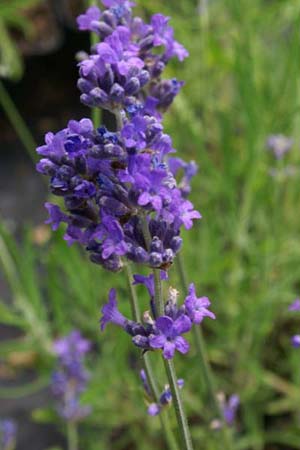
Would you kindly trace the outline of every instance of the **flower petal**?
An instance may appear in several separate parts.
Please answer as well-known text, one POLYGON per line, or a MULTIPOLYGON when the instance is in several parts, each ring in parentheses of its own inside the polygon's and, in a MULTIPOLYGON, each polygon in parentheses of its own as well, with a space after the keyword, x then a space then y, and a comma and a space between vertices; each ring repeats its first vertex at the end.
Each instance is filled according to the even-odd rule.
POLYGON ((163 348, 166 341, 166 337, 163 335, 154 335, 151 337, 149 337, 149 341, 150 347, 154 348, 155 349, 159 348, 163 348))
POLYGON ((156 321, 156 326, 158 329, 160 331, 167 336, 169 336, 171 332, 173 325, 174 322, 173 321, 170 317, 166 316, 160 316, 156 321))
POLYGON ((174 342, 166 341, 165 342, 165 343, 163 351, 163 355, 165 359, 172 359, 174 355, 175 351, 175 346, 174 342))
POLYGON ((187 353, 189 350, 189 344, 183 337, 179 336, 175 339, 175 346, 178 351, 183 354, 187 353))
POLYGON ((178 335, 188 332, 191 328, 192 327, 192 323, 190 319, 187 315, 183 314, 177 318, 173 324, 173 329, 176 333, 178 335))

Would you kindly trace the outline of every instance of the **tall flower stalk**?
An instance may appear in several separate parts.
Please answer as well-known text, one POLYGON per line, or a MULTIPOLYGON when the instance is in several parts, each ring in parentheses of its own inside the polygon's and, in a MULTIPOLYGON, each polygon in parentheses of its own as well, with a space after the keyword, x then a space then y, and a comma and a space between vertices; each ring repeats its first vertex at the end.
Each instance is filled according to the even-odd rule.
POLYGON ((110 289, 108 302, 102 307, 101 331, 110 323, 120 326, 131 338, 133 344, 144 354, 144 370, 148 395, 155 406, 149 407, 150 415, 161 414, 162 424, 170 450, 176 448, 164 415, 164 406, 170 403, 174 405, 181 440, 179 449, 192 450, 193 446, 173 360, 175 353, 187 354, 190 345, 183 336, 199 325, 205 317, 216 318, 209 309, 210 303, 206 297, 197 297, 194 285, 190 285, 187 297, 179 304, 179 292, 170 287, 166 296, 161 284, 168 279, 168 272, 182 247, 181 228, 190 229, 201 215, 187 198, 190 191, 190 181, 197 171, 196 164, 169 155, 175 153, 170 136, 164 133, 162 118, 183 86, 183 82, 176 79, 163 79, 163 73, 168 63, 173 57, 181 61, 189 55, 186 49, 174 39, 174 32, 167 17, 155 13, 148 24, 132 14, 133 2, 128 0, 102 0, 104 11, 94 5, 78 18, 79 28, 97 34, 99 43, 94 42, 90 54, 83 55, 79 65, 78 87, 81 92, 81 102, 93 109, 99 108, 109 110, 116 117, 116 131, 109 131, 105 126, 95 127, 91 120, 70 121, 65 129, 55 134, 47 133, 44 145, 36 150, 42 157, 36 169, 50 178, 51 193, 62 198, 64 207, 46 202, 49 217, 47 221, 55 231, 63 221, 66 225, 65 239, 69 245, 77 242, 85 248, 93 262, 112 272, 118 272, 131 262, 149 269, 149 275, 133 274, 134 284, 143 284, 147 289, 149 297, 149 310, 140 315, 137 297, 130 280, 132 318, 125 317, 119 309, 116 289, 110 289), (161 353, 169 385, 161 393, 149 362, 149 352, 161 353))

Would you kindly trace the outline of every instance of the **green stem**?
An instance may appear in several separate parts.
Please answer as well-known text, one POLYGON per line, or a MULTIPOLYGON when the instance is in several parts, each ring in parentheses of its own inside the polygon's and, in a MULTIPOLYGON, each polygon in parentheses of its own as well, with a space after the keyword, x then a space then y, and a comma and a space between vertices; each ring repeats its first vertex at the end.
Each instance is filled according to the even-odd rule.
POLYGON ((183 404, 177 383, 177 378, 173 360, 168 360, 164 359, 165 368, 169 382, 174 406, 179 429, 180 434, 182 442, 182 449, 187 450, 193 450, 193 447, 189 428, 183 404))
POLYGON ((164 315, 164 305, 162 299, 163 298, 162 291, 162 285, 160 275, 160 270, 156 269, 154 269, 153 272, 154 276, 155 294, 155 304, 157 308, 157 311, 159 315, 160 316, 164 315))
POLYGON ((135 288, 134 287, 132 283, 132 281, 133 277, 131 268, 130 263, 125 263, 126 270, 127 276, 128 286, 130 293, 130 301, 132 313, 133 317, 136 322, 140 322, 141 318, 139 306, 135 288))
POLYGON ((35 153, 36 144, 33 137, 21 115, 18 110, 4 86, 0 80, 0 103, 11 124, 24 146, 33 162, 36 163, 37 161, 37 156, 35 153))
MULTIPOLYGON (((183 446, 182 450, 193 450, 193 448, 190 433, 183 405, 177 383, 177 378, 173 362, 164 359, 165 368, 171 391, 176 414, 177 422, 183 446)), ((159 315, 164 315, 164 306, 162 292, 162 286, 160 276, 160 270, 156 269, 153 270, 155 287, 155 305, 159 315)), ((145 216, 141 216, 140 219, 141 226, 147 249, 149 249, 151 242, 151 237, 147 220, 145 216)))
MULTIPOLYGON (((162 299, 162 286, 160 276, 160 270, 154 269, 153 270, 154 279, 155 293, 155 304, 157 311, 158 315, 163 315, 164 313, 164 307, 162 299)), ((151 244, 151 240, 152 240, 146 216, 142 215, 140 218, 141 227, 147 249, 149 250, 151 244)))
MULTIPOLYGON (((193 450, 191 438, 187 420, 177 382, 177 378, 175 368, 172 360, 165 360, 163 357, 164 364, 170 387, 177 420, 179 430, 183 447, 183 449, 188 450, 193 450)), ((162 293, 162 285, 160 277, 160 270, 154 270, 155 294, 155 304, 158 311, 159 315, 164 315, 164 307, 162 293)))
POLYGON ((68 450, 78 450, 78 433, 76 424, 74 422, 68 421, 67 426, 67 434, 68 450))
MULTIPOLYGON (((187 450, 193 450, 193 447, 187 420, 183 404, 177 383, 177 378, 175 368, 172 360, 167 360, 163 358, 166 372, 168 379, 172 395, 173 402, 175 410, 177 421, 182 443, 182 449, 187 450)), ((164 315, 164 307, 162 295, 162 289, 160 275, 160 270, 154 270, 155 294, 155 302, 159 315, 164 315)))
POLYGON ((121 130, 123 126, 123 121, 122 116, 120 111, 116 111, 115 113, 116 123, 117 130, 121 130))
MULTIPOLYGON (((145 371, 152 396, 155 402, 159 402, 159 390, 156 382, 155 377, 150 359, 149 353, 145 353, 143 356, 143 367, 145 371)), ((162 430, 164 434, 169 450, 179 450, 173 433, 170 425, 168 416, 167 415, 167 411, 162 411, 159 416, 162 430)), ((127 277, 130 294, 130 299, 132 314, 135 321, 140 322, 140 313, 136 291, 132 283, 132 273, 131 268, 129 263, 127 263, 126 266, 127 277)))
MULTIPOLYGON (((208 396, 215 414, 218 419, 222 422, 223 426, 221 429, 223 440, 223 444, 228 450, 233 448, 230 432, 228 428, 224 422, 223 414, 219 403, 216 396, 214 380, 210 365, 202 332, 201 328, 198 326, 193 326, 193 336, 198 357, 202 373, 202 377, 206 386, 208 396)), ((188 290, 188 283, 186 273, 184 269, 182 258, 180 252, 176 258, 176 263, 179 276, 182 288, 186 293, 188 290)))

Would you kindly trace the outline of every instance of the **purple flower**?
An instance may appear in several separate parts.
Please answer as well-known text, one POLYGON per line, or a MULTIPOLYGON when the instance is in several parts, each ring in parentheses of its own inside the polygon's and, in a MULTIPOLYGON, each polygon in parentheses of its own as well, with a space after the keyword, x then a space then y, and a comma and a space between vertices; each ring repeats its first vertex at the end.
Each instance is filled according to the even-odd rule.
POLYGON ((193 283, 189 287, 189 293, 185 300, 185 305, 186 313, 194 324, 200 324, 205 316, 215 319, 215 315, 208 309, 211 303, 207 297, 202 297, 198 298, 196 295, 195 287, 193 283))
POLYGON ((189 194, 191 190, 191 186, 190 184, 193 177, 197 174, 198 170, 198 166, 194 161, 186 162, 180 158, 174 157, 168 160, 169 165, 170 169, 175 177, 179 171, 183 170, 183 175, 180 181, 178 186, 182 193, 185 197, 189 194))
POLYGON ((102 308, 101 313, 102 311, 102 316, 100 320, 101 327, 101 331, 103 331, 108 323, 110 322, 123 328, 125 328, 126 325, 128 321, 127 320, 120 312, 118 309, 117 305, 116 294, 116 290, 112 288, 109 293, 109 301, 102 308))
POLYGON ((211 424, 211 428, 216 430, 222 428, 225 424, 232 427, 235 421, 238 408, 240 404, 240 397, 236 394, 231 395, 227 400, 223 392, 220 392, 217 397, 223 416, 224 422, 218 419, 213 420, 211 424))
POLYGON ((186 200, 185 202, 181 202, 181 206, 179 210, 180 214, 179 218, 187 230, 191 229, 193 225, 193 220, 197 219, 201 219, 201 214, 197 211, 193 209, 193 205, 190 201, 186 200))
POLYGON ((158 100, 157 107, 160 111, 164 112, 169 108, 173 101, 180 91, 184 84, 185 83, 174 78, 170 80, 163 80, 153 86, 150 92, 152 96, 158 100))
POLYGON ((17 429, 16 425, 14 421, 9 419, 3 419, 5 420, 0 420, 0 446, 1 450, 13 450, 15 447, 17 429))
POLYGON ((101 16, 101 12, 99 8, 95 6, 91 6, 86 12, 85 14, 80 15, 77 19, 78 26, 80 30, 87 30, 96 31, 98 30, 97 21, 100 21, 99 20, 101 16))
POLYGON ((142 382, 145 393, 146 392, 148 396, 151 396, 151 390, 148 381, 146 373, 144 369, 143 368, 140 372, 140 378, 142 382))
POLYGON ((121 135, 127 148, 135 148, 140 151, 146 147, 146 137, 145 133, 147 129, 147 123, 144 117, 139 116, 135 116, 131 121, 124 125, 121 132, 121 135))
POLYGON ((153 416, 157 416, 161 411, 161 406, 157 403, 151 403, 149 406, 147 411, 148 415, 153 416))
MULTIPOLYGON (((139 274, 134 274, 136 275, 133 275, 134 280, 133 285, 142 284, 146 287, 151 298, 153 298, 155 294, 154 277, 153 273, 148 276, 144 276, 139 274)), ((163 280, 167 280, 168 276, 167 272, 163 271, 160 271, 160 279, 163 280)))
POLYGON ((104 0, 105 12, 93 6, 78 18, 79 29, 96 31, 99 36, 99 44, 93 46, 90 54, 79 62, 80 78, 78 82, 82 102, 88 106, 105 108, 121 116, 122 128, 116 132, 109 131, 103 126, 95 130, 90 119, 71 120, 66 128, 56 133, 47 133, 44 144, 36 150, 43 157, 36 167, 38 171, 49 178, 51 194, 61 198, 60 206, 48 203, 49 221, 55 231, 63 221, 67 224, 64 240, 70 245, 78 241, 89 253, 91 261, 115 272, 123 267, 122 258, 154 268, 166 270, 170 267, 182 244, 180 233, 182 226, 190 230, 194 220, 202 217, 186 197, 190 189, 189 182, 195 171, 195 165, 181 162, 185 174, 177 186, 169 154, 174 152, 171 137, 164 133, 159 111, 168 108, 182 86, 182 82, 175 80, 163 80, 162 73, 170 58, 176 56, 181 60, 188 54, 174 39, 174 33, 168 18, 158 14, 153 16, 149 25, 138 18, 133 18, 130 9, 134 4, 126 0, 104 0), (151 245, 146 244, 141 224, 141 215, 146 217, 151 238, 151 245))
POLYGON ((178 93, 183 83, 176 80, 162 80, 161 75, 166 65, 171 58, 176 57, 181 61, 189 55, 185 48, 174 39, 174 30, 168 23, 170 19, 160 14, 155 14, 151 20, 151 24, 146 24, 139 18, 131 18, 131 8, 135 4, 127 0, 103 0, 104 7, 110 8, 102 13, 97 7, 90 7, 85 14, 78 17, 78 29, 95 31, 99 35, 101 43, 97 47, 97 55, 93 47, 91 55, 80 63, 80 77, 78 86, 82 93, 81 99, 84 104, 92 107, 96 106, 112 110, 119 107, 129 112, 134 108, 147 110, 159 117, 158 109, 165 111, 171 104, 174 98, 178 93), (151 100, 149 104, 149 92, 142 92, 144 87, 152 78, 154 81, 150 93, 151 100), (156 47, 161 47, 158 52, 156 47))
POLYGON ((63 213, 62 212, 58 206, 48 202, 44 204, 48 212, 49 216, 45 223, 47 224, 51 224, 52 230, 54 230, 54 231, 58 229, 61 222, 67 222, 67 216, 63 213))
POLYGON ((300 311, 300 298, 298 298, 289 306, 288 310, 291 311, 300 311))
POLYGON ((225 401, 222 408, 223 410, 223 414, 225 422, 230 426, 234 423, 238 407, 239 407, 240 401, 238 394, 234 394, 229 397, 229 398, 227 402, 225 401))
POLYGON ((185 315, 181 315, 175 320, 167 316, 163 316, 158 318, 155 323, 158 334, 150 337, 149 342, 151 348, 156 349, 163 349, 163 355, 165 359, 172 359, 176 350, 184 354, 188 352, 189 348, 189 343, 180 335, 188 332, 191 328, 192 324, 190 319, 185 315))
POLYGON ((101 225, 100 229, 96 232, 94 236, 103 240, 102 249, 102 255, 103 259, 107 259, 114 254, 120 256, 125 255, 128 249, 128 246, 124 240, 124 234, 122 229, 119 223, 113 217, 106 215, 103 216, 101 225))
POLYGON ((282 158, 291 148, 294 142, 293 139, 287 137, 281 134, 277 135, 271 135, 267 140, 266 145, 268 149, 272 151, 277 159, 282 159, 282 158))
POLYGON ((67 336, 56 340, 53 345, 53 349, 55 353, 60 359, 65 364, 74 358, 82 358, 86 353, 90 351, 91 344, 88 340, 83 338, 78 330, 74 330, 67 336))
POLYGON ((174 32, 173 28, 168 25, 169 21, 169 17, 164 16, 161 14, 156 14, 152 16, 151 22, 154 32, 154 41, 153 39, 154 46, 161 46, 161 45, 165 47, 165 59, 168 60, 175 56, 180 60, 178 61, 183 61, 189 54, 187 50, 180 44, 174 40, 174 32))
POLYGON ((58 359, 56 370, 52 373, 52 382, 51 384, 52 392, 57 401, 57 410, 59 415, 66 421, 78 421, 84 418, 91 412, 91 407, 80 405, 80 395, 86 388, 89 376, 84 366, 84 357, 90 350, 91 345, 89 341, 83 338, 78 330, 74 330, 68 335, 55 341, 53 345, 53 349, 58 359))
POLYGON ((104 6, 108 8, 119 6, 124 6, 125 8, 129 8, 135 5, 135 3, 131 1, 125 0, 101 0, 104 6))
POLYGON ((300 347, 300 335, 295 335, 291 338, 291 342, 293 346, 293 347, 297 348, 300 347))

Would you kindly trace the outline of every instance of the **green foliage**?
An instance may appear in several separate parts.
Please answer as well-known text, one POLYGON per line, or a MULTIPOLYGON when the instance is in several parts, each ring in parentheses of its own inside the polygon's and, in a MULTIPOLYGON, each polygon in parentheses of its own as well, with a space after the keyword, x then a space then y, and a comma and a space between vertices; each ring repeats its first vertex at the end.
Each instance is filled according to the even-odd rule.
POLYGON ((22 57, 14 40, 9 31, 9 27, 12 27, 16 30, 23 32, 29 38, 31 30, 31 25, 24 12, 25 9, 36 5, 37 4, 42 2, 44 0, 1 0, 0 9, 0 77, 18 80, 22 77, 24 68, 23 65, 22 57))
MULTIPOLYGON (((290 346, 289 337, 298 330, 300 319, 287 312, 288 305, 299 294, 300 268, 300 226, 298 210, 299 196, 300 154, 298 148, 300 133, 300 9, 299 2, 275 0, 213 0, 199 3, 208 7, 198 14, 198 2, 194 0, 168 2, 143 0, 138 2, 146 14, 159 11, 171 16, 178 37, 190 50, 190 57, 183 66, 176 64, 169 67, 169 74, 185 80, 186 84, 166 120, 166 127, 182 157, 195 159, 200 164, 200 173, 194 183, 193 200, 204 216, 201 223, 184 236, 184 257, 189 279, 197 284, 199 294, 210 296, 218 320, 206 323, 204 332, 217 378, 217 388, 227 393, 237 392, 242 397, 236 436, 236 449, 299 449, 300 430, 299 425, 300 384, 299 353, 290 346), (296 144, 284 161, 276 161, 264 146, 267 136, 281 132, 293 137, 296 144), (270 177, 270 168, 280 169, 291 164, 296 168, 296 176, 270 177)), ((137 373, 140 361, 128 338, 111 326, 101 337, 98 328, 99 310, 111 285, 118 289, 122 311, 129 313, 125 275, 110 275, 90 263, 77 247, 67 247, 61 233, 57 233, 43 246, 33 245, 31 233, 27 232, 20 246, 2 228, 0 243, 0 257, 12 295, 12 304, 2 303, 0 307, 1 322, 22 328, 25 336, 10 343, 0 343, 0 354, 8 355, 13 350, 23 352, 33 348, 38 354, 37 376, 45 380, 52 364, 49 354, 50 343, 54 336, 63 334, 78 326, 96 345, 89 362, 93 378, 83 401, 92 404, 94 412, 82 427, 82 447, 87 450, 136 448, 141 449, 164 448, 159 436, 159 419, 147 417, 137 373)), ((214 450, 219 447, 218 433, 209 430, 210 410, 196 395, 202 388, 193 347, 190 356, 178 358, 178 373, 187 380, 183 395, 191 419, 196 448, 214 450)), ((173 268, 170 272, 172 286, 178 286, 177 272, 173 268)))

